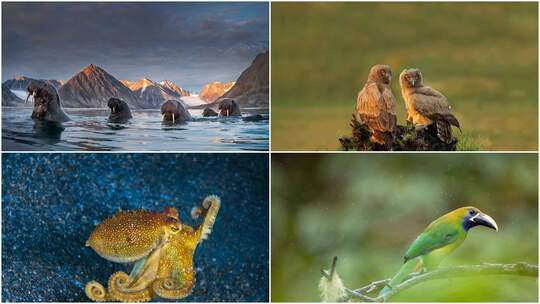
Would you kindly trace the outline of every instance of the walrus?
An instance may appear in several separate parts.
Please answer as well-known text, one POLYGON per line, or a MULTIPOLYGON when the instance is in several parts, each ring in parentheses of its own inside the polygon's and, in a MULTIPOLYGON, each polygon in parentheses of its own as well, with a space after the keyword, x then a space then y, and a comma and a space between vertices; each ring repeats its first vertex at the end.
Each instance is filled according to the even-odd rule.
POLYGON ((27 88, 28 94, 25 101, 26 104, 30 95, 33 95, 34 103, 33 111, 31 115, 32 119, 38 119, 53 122, 62 123, 70 120, 70 119, 61 107, 59 95, 53 86, 42 81, 35 80, 30 83, 27 88))
POLYGON ((260 114, 256 114, 256 115, 247 116, 242 118, 243 121, 253 122, 264 121, 262 120, 268 120, 264 116, 260 114))
POLYGON ((204 109, 202 115, 204 116, 202 117, 207 117, 218 116, 218 113, 209 107, 208 107, 204 109))
POLYGON ((187 121, 191 121, 192 117, 184 105, 180 102, 176 100, 166 100, 161 106, 162 122, 171 122, 174 124, 179 123, 183 123, 187 121))
POLYGON ((108 122, 113 123, 126 123, 128 120, 132 118, 132 115, 128 105, 126 102, 120 99, 116 98, 110 98, 108 101, 107 105, 111 110, 111 112, 108 119, 108 122))
POLYGON ((241 113, 239 105, 232 99, 227 98, 220 101, 218 105, 218 108, 220 116, 241 116, 241 113))

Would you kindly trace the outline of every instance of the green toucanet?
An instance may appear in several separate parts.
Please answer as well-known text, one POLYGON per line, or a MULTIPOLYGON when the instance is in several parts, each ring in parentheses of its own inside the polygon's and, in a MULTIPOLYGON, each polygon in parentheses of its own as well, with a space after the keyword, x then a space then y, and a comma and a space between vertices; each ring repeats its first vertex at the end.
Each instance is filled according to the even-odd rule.
POLYGON ((404 257, 404 263, 398 272, 380 292, 379 297, 385 294, 392 288, 401 283, 411 272, 423 269, 429 271, 437 268, 444 258, 462 244, 465 239, 470 228, 480 225, 485 226, 498 231, 498 227, 494 219, 474 207, 463 207, 452 211, 440 217, 431 223, 413 242, 409 247, 404 257))

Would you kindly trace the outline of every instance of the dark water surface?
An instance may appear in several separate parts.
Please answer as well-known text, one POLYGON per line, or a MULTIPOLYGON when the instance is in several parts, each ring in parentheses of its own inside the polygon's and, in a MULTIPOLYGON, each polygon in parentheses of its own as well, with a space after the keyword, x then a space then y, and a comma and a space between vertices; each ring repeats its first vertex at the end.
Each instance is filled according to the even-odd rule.
MULTIPOLYGON (((53 126, 34 121, 30 117, 32 109, 19 107, 2 107, 2 149, 6 151, 61 151, 80 150, 103 151, 195 151, 268 150, 269 140, 269 128, 268 119, 258 121, 247 121, 241 118, 230 117, 226 118, 220 117, 206 118, 202 117, 202 110, 189 109, 195 120, 182 125, 166 125, 161 122, 161 116, 159 110, 132 110, 133 118, 126 124, 110 124, 106 122, 110 111, 103 109, 65 109, 72 120, 59 126, 53 126)), ((253 108, 244 110, 243 117, 261 114, 267 119, 269 109, 253 108)))
MULTIPOLYGON (((208 239, 198 246, 194 259, 197 281, 192 295, 181 301, 210 302, 269 301, 269 254, 268 155, 258 153, 226 154, 87 154, 2 154, 2 301, 13 302, 55 301, 59 302, 88 301, 83 288, 89 280, 96 280, 105 285, 110 275, 119 270, 129 272, 132 266, 106 261, 84 243, 96 225, 119 210, 128 210, 142 208, 149 210, 161 210, 168 205, 174 206, 179 210, 181 220, 190 225, 196 224, 189 216, 190 208, 201 203, 205 196, 212 194, 220 196, 222 203, 214 228, 208 239)), ((167 301, 156 297, 155 301, 167 301)))

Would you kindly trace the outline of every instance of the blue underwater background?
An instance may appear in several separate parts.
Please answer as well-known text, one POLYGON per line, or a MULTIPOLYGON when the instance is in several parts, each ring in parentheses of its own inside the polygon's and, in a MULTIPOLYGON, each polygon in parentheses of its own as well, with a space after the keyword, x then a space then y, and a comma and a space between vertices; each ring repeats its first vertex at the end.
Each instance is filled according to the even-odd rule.
MULTIPOLYGON (((88 302, 83 289, 87 281, 96 280, 106 286, 109 275, 120 270, 129 272, 132 265, 109 262, 98 255, 84 243, 96 225, 119 210, 140 209, 161 210, 168 205, 176 206, 182 221, 192 225, 197 224, 188 216, 192 207, 201 203, 206 195, 215 194, 221 198, 222 206, 212 233, 197 249, 194 259, 197 281, 192 295, 182 300, 201 302, 223 301, 232 302, 246 301, 253 302, 269 300, 269 205, 268 154, 251 153, 233 154, 3 154, 2 159, 2 213, 2 301, 75 301, 88 302)), ((153 301, 167 301, 156 297, 153 301)))

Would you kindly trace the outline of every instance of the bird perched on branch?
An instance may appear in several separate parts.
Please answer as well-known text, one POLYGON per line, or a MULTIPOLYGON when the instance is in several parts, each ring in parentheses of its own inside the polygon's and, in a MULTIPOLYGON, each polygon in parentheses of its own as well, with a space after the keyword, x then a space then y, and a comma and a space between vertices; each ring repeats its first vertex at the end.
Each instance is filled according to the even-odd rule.
POLYGON ((446 143, 450 143, 452 139, 451 125, 455 126, 460 129, 460 125, 456 117, 452 114, 450 106, 446 97, 435 89, 423 85, 423 76, 419 69, 404 69, 400 75, 400 83, 402 95, 407 109, 407 120, 420 127, 425 127, 435 122, 437 129, 437 134, 440 140, 446 143))
POLYGON ((412 272, 422 270, 430 271, 438 267, 442 260, 462 244, 466 237, 470 228, 477 226, 484 226, 498 231, 498 227, 494 219, 474 207, 462 207, 448 213, 440 217, 431 223, 413 242, 409 247, 404 256, 404 263, 398 272, 380 292, 378 296, 383 296, 393 288, 399 284, 412 272))
POLYGON ((356 120, 368 126, 372 134, 371 141, 390 147, 392 143, 397 121, 396 112, 396 102, 390 86, 392 75, 391 68, 387 65, 375 65, 370 70, 366 84, 358 94, 357 98, 356 113, 356 120))

